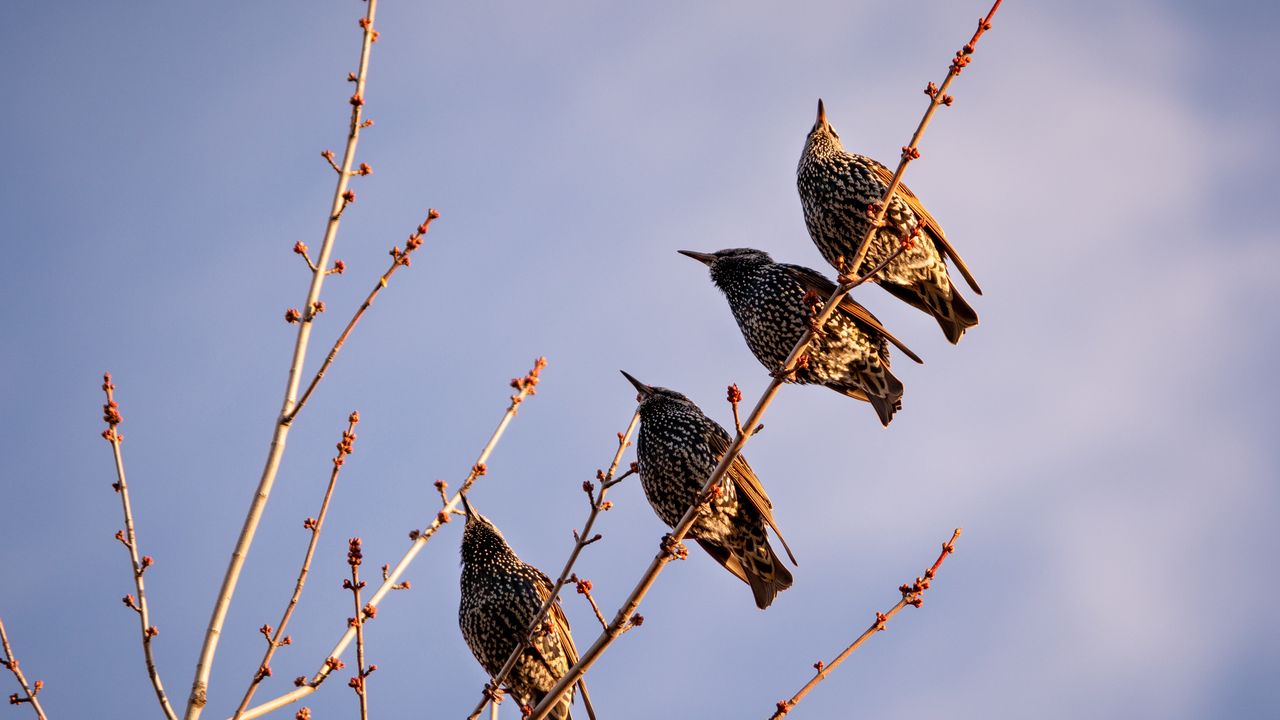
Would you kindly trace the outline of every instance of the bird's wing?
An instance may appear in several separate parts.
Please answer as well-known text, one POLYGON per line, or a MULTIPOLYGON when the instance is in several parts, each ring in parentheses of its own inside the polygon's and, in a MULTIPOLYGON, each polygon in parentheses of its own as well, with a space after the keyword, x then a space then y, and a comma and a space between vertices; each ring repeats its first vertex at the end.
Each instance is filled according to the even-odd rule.
MULTIPOLYGON (((839 310, 879 332, 911 359, 918 363, 923 363, 922 359, 882 325, 873 314, 847 295, 840 301, 839 310)), ((825 300, 836 290, 836 284, 818 272, 806 267, 797 265, 782 264, 796 279, 806 291, 812 290, 825 300)))
MULTIPOLYGON (((971 288, 980 296, 982 291, 967 265, 947 239, 939 223, 923 205, 919 199, 904 183, 900 183, 895 196, 903 200, 923 225, 922 229, 933 239, 939 248, 955 265, 971 288)), ((871 161, 873 168, 886 187, 892 182, 894 172, 879 162, 871 161)))
MULTIPOLYGON (((728 468, 727 475, 734 483, 740 496, 744 497, 760 514, 779 539, 793 564, 798 564, 792 552, 780 531, 773 516, 772 503, 755 473, 744 458, 739 454, 728 468)), ((713 426, 715 431, 708 433, 707 441, 717 460, 723 457, 732 442, 726 432, 717 426, 713 426)))
MULTIPOLYGON (((548 618, 552 624, 554 633, 559 637, 561 646, 566 656, 569 666, 578 663, 579 656, 573 641, 568 621, 557 599, 551 606, 548 613, 548 618)), ((554 584, 545 574, 538 571, 539 582, 534 583, 540 600, 545 603, 554 584)), ((534 646, 543 660, 550 667, 550 659, 544 656, 539 645, 535 642, 534 646)))

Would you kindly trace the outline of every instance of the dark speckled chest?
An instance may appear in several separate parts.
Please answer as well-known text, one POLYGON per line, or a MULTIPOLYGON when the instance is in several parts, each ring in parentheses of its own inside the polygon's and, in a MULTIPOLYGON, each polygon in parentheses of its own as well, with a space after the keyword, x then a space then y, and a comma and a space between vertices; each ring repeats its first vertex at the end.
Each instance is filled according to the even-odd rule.
MULTIPOLYGON (((697 498, 699 491, 719 460, 707 442, 708 434, 715 433, 727 438, 725 431, 704 415, 692 403, 658 396, 647 401, 641 410, 642 421, 637 443, 641 482, 647 498, 657 514, 668 525, 674 527, 697 498)), ((691 532, 693 537, 716 541, 723 540, 731 534, 733 521, 740 509, 733 483, 725 483, 722 495, 701 513, 691 532)))

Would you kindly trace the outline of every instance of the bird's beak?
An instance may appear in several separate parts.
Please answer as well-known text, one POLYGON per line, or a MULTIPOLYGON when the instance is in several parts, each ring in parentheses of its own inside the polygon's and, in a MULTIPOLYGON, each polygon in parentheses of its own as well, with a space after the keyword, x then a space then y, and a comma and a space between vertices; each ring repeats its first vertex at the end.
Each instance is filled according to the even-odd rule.
POLYGON ((697 260, 705 265, 710 266, 716 261, 716 256, 713 254, 687 250, 678 250, 678 253, 697 260))
POLYGON ((830 128, 827 118, 823 101, 819 98, 817 109, 817 115, 814 127, 814 131, 820 128, 825 129, 830 128))
POLYGON ((625 371, 620 371, 626 378, 636 389, 642 398, 645 398, 653 394, 654 391, 652 387, 641 382, 625 371))
POLYGON ((470 504, 465 493, 461 497, 461 498, 466 516, 469 521, 474 518, 476 514, 470 504))

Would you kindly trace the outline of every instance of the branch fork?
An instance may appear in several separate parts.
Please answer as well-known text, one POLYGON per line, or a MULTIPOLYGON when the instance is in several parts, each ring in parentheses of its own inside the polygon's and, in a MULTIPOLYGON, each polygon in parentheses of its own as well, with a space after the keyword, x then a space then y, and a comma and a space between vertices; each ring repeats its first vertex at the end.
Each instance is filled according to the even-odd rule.
POLYGON ((44 686, 43 680, 39 680, 29 683, 20 667, 20 663, 13 653, 3 622, 0 620, 0 648, 3 652, 0 662, 0 666, 10 671, 14 676, 23 692, 9 694, 8 702, 12 705, 30 704, 37 716, 38 720, 48 720, 39 701, 38 696, 44 686))

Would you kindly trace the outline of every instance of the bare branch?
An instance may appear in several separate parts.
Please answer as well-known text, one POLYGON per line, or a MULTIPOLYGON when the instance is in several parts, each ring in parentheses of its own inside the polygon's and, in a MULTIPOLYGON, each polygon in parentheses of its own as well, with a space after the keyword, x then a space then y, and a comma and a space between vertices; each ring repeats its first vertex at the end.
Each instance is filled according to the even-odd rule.
POLYGON ((348 625, 354 628, 356 637, 357 667, 357 674, 350 679, 349 686, 358 694, 361 720, 368 720, 367 685, 367 677, 377 669, 377 665, 366 666, 363 628, 365 620, 376 617, 376 607, 372 606, 365 607, 361 605, 361 591, 367 584, 359 579, 359 568, 362 563, 361 539, 357 537, 349 540, 348 562, 351 572, 351 580, 344 580, 343 586, 352 592, 355 611, 354 616, 348 619, 348 625))
POLYGON ((316 518, 307 518, 304 522, 304 528, 310 531, 311 535, 294 589, 275 631, 265 624, 261 630, 267 639, 267 649, 233 717, 238 718, 248 706, 258 687, 265 678, 271 675, 270 663, 277 649, 282 646, 291 644, 291 637, 285 633, 305 584, 340 471, 344 465, 346 456, 353 452, 356 438, 354 430, 360 419, 359 412, 352 412, 348 418, 348 426, 337 446, 337 455, 332 459, 333 468, 316 518))
POLYGON ((899 602, 886 613, 876 613, 875 621, 850 645, 827 665, 820 660, 814 664, 816 675, 789 699, 777 702, 775 711, 769 720, 779 720, 866 641, 875 634, 884 630, 888 621, 904 608, 908 606, 920 607, 923 602, 922 598, 924 591, 928 589, 946 557, 954 552, 954 544, 962 533, 962 529, 957 527, 949 541, 943 544, 941 552, 934 564, 912 583, 902 585, 899 589, 902 596, 899 602))
MULTIPOLYGON (((567 692, 625 629, 628 617, 634 613, 666 564, 677 556, 671 549, 682 547, 682 541, 694 523, 697 508, 692 506, 664 541, 662 547, 606 629, 546 695, 531 714, 530 720, 542 720, 567 692)), ((743 428, 755 428, 748 436, 739 429, 731 445, 704 484, 699 496, 704 498, 708 490, 720 483, 732 462, 739 456, 748 439, 758 431, 761 419, 785 380, 794 371, 816 333, 824 327, 843 299, 852 289, 870 279, 871 273, 849 282, 842 280, 825 304, 814 325, 803 334, 780 367, 745 422, 739 425, 743 428)), ((874 234, 879 228, 910 161, 919 157, 918 144, 938 105, 950 103, 943 100, 952 81, 969 62, 978 40, 991 25, 991 19, 1002 1, 996 0, 986 18, 980 21, 974 36, 956 55, 942 84, 930 98, 930 102, 909 144, 905 146, 893 179, 882 196, 874 217, 849 268, 858 268, 864 259, 874 234)))
POLYGON ((584 596, 592 609, 603 630, 607 630, 608 625, 599 607, 591 593, 591 590, 593 586, 590 580, 579 578, 576 574, 572 574, 569 580, 575 584, 577 593, 584 596))
POLYGON ((115 535, 130 553, 131 573, 137 594, 136 602, 127 594, 125 604, 138 612, 141 638, 147 672, 163 712, 169 720, 176 720, 176 714, 169 701, 154 660, 152 641, 159 631, 150 622, 149 610, 145 591, 144 574, 154 563, 152 556, 139 556, 137 537, 121 450, 123 436, 118 429, 122 419, 114 394, 115 387, 110 373, 104 373, 102 387, 107 401, 104 407, 104 420, 109 426, 101 435, 112 445, 117 481, 112 486, 121 498, 125 529, 115 535))
POLYGON ((303 258, 311 272, 314 273, 318 272, 318 269, 313 261, 310 259, 308 246, 300 240, 295 243, 292 249, 294 253, 299 255, 303 258))
POLYGON ((0 647, 3 651, 3 656, 0 660, 0 665, 9 670, 13 674, 23 691, 23 696, 13 692, 9 697, 9 703, 15 705, 30 703, 37 716, 38 720, 48 720, 38 699, 38 695, 43 687, 43 681, 36 680, 33 684, 29 684, 20 668, 20 663, 14 655, 2 620, 0 620, 0 647))
MULTIPOLYGON (((185 720, 198 720, 206 704, 214 656, 238 581, 275 480, 283 454, 301 378, 313 322, 300 322, 282 405, 259 482, 231 556, 206 630, 185 712, 185 720)), ((352 98, 348 136, 319 255, 313 264, 318 268, 327 268, 339 227, 340 214, 354 197, 348 185, 360 134, 369 56, 376 32, 372 29, 378 0, 368 0, 366 13, 361 22, 363 36, 355 93, 352 98)), ((314 272, 304 305, 309 319, 320 301, 320 295, 327 272, 314 272)))
MULTIPOLYGON (((401 250, 398 246, 391 250, 392 261, 390 267, 381 275, 373 288, 354 314, 343 331, 335 341, 331 349, 307 387, 291 411, 285 415, 282 422, 290 424, 305 405, 333 362, 353 330, 373 303, 379 293, 386 288, 391 277, 400 266, 410 266, 410 254, 422 245, 424 235, 429 229, 432 222, 441 216, 437 210, 430 208, 426 220, 407 238, 405 250, 401 250)), ((304 320, 309 322, 314 316, 309 314, 304 320)))
MULTIPOLYGON (((371 617, 387 594, 396 589, 408 588, 407 583, 400 583, 401 576, 439 528, 449 522, 463 495, 479 477, 487 473, 487 461, 523 401, 528 397, 535 394, 541 371, 546 367, 546 359, 540 357, 527 375, 511 380, 511 386, 518 391, 509 398, 510 402, 498 425, 477 458, 466 478, 444 507, 424 529, 410 531, 411 545, 393 569, 384 574, 383 582, 363 608, 364 617, 371 617)), ((320 668, 311 678, 300 677, 294 682, 297 686, 294 690, 248 709, 239 716, 243 720, 252 720, 297 701, 313 693, 333 671, 342 668, 341 656, 356 636, 355 627, 348 627, 320 668)))
POLYGON ((743 430, 740 420, 739 411, 739 405, 742 399, 742 393, 736 384, 730 384, 727 389, 727 400, 731 405, 734 421, 735 430, 738 434, 742 434, 743 430))

